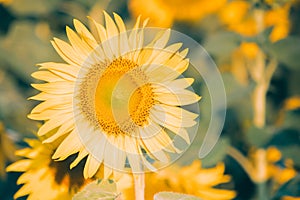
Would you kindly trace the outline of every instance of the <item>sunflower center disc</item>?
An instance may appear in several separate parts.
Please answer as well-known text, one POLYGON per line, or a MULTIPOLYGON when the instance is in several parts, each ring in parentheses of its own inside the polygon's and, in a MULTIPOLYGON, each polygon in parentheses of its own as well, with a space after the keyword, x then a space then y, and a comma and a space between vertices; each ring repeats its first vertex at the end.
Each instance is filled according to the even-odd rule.
POLYGON ((139 69, 137 64, 127 59, 119 58, 111 62, 100 77, 96 88, 95 99, 96 118, 101 128, 108 134, 127 134, 132 135, 136 131, 134 131, 137 126, 142 126, 148 123, 149 112, 154 103, 152 89, 150 84, 146 82, 147 78, 140 68, 139 69))

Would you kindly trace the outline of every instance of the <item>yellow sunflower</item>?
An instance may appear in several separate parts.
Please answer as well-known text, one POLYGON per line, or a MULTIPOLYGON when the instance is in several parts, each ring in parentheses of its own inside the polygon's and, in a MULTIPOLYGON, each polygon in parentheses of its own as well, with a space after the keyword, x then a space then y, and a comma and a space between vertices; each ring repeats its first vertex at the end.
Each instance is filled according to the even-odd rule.
POLYGON ((122 169, 130 167, 133 172, 141 172, 148 169, 153 171, 157 163, 169 163, 168 152, 177 153, 181 150, 175 147, 171 136, 181 136, 188 144, 190 139, 186 129, 195 125, 198 115, 180 107, 197 102, 201 98, 187 88, 194 82, 192 78, 177 78, 189 67, 189 61, 185 57, 188 53, 187 49, 179 51, 181 44, 177 43, 167 46, 170 35, 170 30, 160 31, 150 43, 144 45, 144 32, 147 21, 143 22, 141 29, 139 17, 132 31, 128 33, 120 16, 114 13, 114 20, 104 11, 106 28, 92 19, 91 20, 97 29, 98 35, 92 35, 86 27, 77 20, 74 20, 75 31, 68 27, 66 31, 70 44, 54 37, 52 43, 56 51, 67 63, 42 63, 39 71, 32 76, 48 83, 34 84, 32 86, 42 92, 30 99, 44 101, 34 108, 28 118, 45 121, 38 131, 38 135, 47 135, 46 143, 52 142, 61 137, 65 137, 57 149, 52 158, 62 160, 73 154, 78 153, 77 159, 71 164, 71 168, 77 165, 79 161, 87 156, 84 172, 84 178, 92 177, 104 163, 104 177, 108 178, 113 174, 115 178, 119 176, 122 169), (54 130, 54 134, 48 134, 54 130))
POLYGON ((12 2, 12 0, 0 0, 0 4, 3 3, 4 4, 8 4, 12 2))
POLYGON ((195 21, 200 20, 206 16, 213 13, 217 12, 226 2, 226 0, 213 0, 209 1, 203 0, 190 0, 186 1, 180 0, 153 0, 145 1, 133 0, 129 0, 129 9, 132 15, 136 17, 142 14, 144 18, 145 17, 150 17, 150 24, 154 26, 165 27, 170 27, 175 20, 182 21, 195 21))
POLYGON ((265 177, 261 179, 261 180, 265 181, 269 179, 271 179, 275 182, 274 186, 278 186, 282 185, 297 175, 297 173, 293 166, 293 160, 289 159, 284 160, 284 166, 277 165, 276 163, 280 160, 282 159, 282 155, 280 151, 275 147, 271 146, 267 150, 259 149, 253 152, 250 156, 254 162, 254 166, 255 166, 257 171, 256 172, 257 175, 262 174, 261 172, 265 170, 260 169, 260 165, 261 165, 260 160, 262 155, 265 155, 265 161, 261 161, 265 163, 266 167, 265 173, 265 177))
POLYGON ((14 152, 16 148, 13 142, 6 132, 5 129, 5 128, 1 121, 0 122, 0 178, 5 178, 6 176, 5 167, 7 163, 8 162, 10 161, 11 162, 16 160, 16 157, 13 152, 14 152))
MULTIPOLYGON (((145 197, 146 200, 152 200, 154 195, 159 192, 166 191, 170 191, 188 194, 197 196, 204 200, 228 200, 233 199, 236 195, 235 191, 230 190, 213 188, 220 184, 230 182, 230 176, 224 174, 224 164, 220 163, 215 167, 207 169, 201 167, 201 161, 195 161, 189 166, 181 167, 174 165, 159 171, 156 173, 150 173, 146 174, 146 178, 145 197)), ((124 198, 126 200, 134 199, 134 195, 133 180, 128 176, 122 180, 118 183, 118 187, 124 198), (131 181, 131 186, 127 183, 131 181), (124 187, 121 186, 123 181, 124 187)))
POLYGON ((297 171, 294 168, 292 159, 284 159, 284 166, 281 166, 276 163, 282 159, 282 155, 280 151, 275 147, 271 146, 266 149, 253 149, 250 151, 249 158, 244 157, 239 151, 234 148, 230 148, 228 152, 230 156, 231 156, 242 166, 249 176, 253 182, 258 183, 262 183, 271 180, 274 182, 274 187, 277 187, 285 183, 290 180, 297 175, 297 171))
POLYGON ((299 197, 285 196, 280 199, 282 200, 300 200, 300 197, 299 197))
POLYGON ((83 168, 83 165, 77 167, 72 170, 69 170, 69 166, 70 160, 56 162, 51 159, 55 149, 53 145, 47 144, 43 144, 39 139, 27 139, 26 141, 30 147, 16 151, 16 155, 24 157, 24 159, 17 161, 9 166, 7 167, 7 171, 14 172, 24 172, 18 179, 17 184, 24 184, 14 195, 14 199, 28 195, 28 200, 35 200, 39 199, 52 200, 59 200, 63 199, 67 200, 71 200, 73 195, 83 186, 90 181, 84 179, 80 170, 83 168))
POLYGON ((290 25, 289 14, 292 3, 291 1, 286 3, 280 7, 275 7, 267 11, 263 12, 259 26, 253 10, 249 2, 245 1, 237 0, 239 1, 231 1, 227 3, 224 7, 219 13, 219 17, 222 23, 226 25, 228 29, 236 32, 242 35, 247 36, 253 36, 257 35, 261 31, 260 26, 264 29, 270 27, 274 27, 270 35, 270 41, 275 42, 286 37, 289 33, 290 25))

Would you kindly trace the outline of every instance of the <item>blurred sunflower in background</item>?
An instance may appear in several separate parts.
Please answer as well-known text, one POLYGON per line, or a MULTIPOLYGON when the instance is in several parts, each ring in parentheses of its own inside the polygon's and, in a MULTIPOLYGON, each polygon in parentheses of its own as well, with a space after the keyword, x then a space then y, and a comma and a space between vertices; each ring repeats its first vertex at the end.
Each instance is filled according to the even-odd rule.
POLYGON ((44 199, 49 200, 60 200, 62 199, 71 200, 73 195, 81 189, 81 188, 92 180, 84 179, 81 171, 83 167, 82 163, 70 171, 69 166, 71 159, 57 162, 52 160, 52 156, 56 147, 54 144, 44 144, 38 139, 26 139, 25 141, 30 146, 16 151, 16 155, 23 158, 19 160, 7 167, 7 171, 12 172, 22 172, 22 175, 18 179, 17 184, 22 184, 22 187, 15 193, 14 198, 16 199, 20 197, 27 196, 28 200, 44 199))
POLYGON ((12 140, 6 132, 5 128, 2 122, 0 120, 0 177, 1 179, 6 178, 6 174, 5 169, 7 163, 10 162, 15 161, 17 158, 14 153, 16 149, 16 146, 12 140))
POLYGON ((214 0, 210 1, 202 0, 190 0, 186 1, 178 0, 173 1, 167 0, 152 0, 148 1, 130 0, 129 3, 129 9, 131 13, 134 17, 141 15, 143 19, 150 18, 149 24, 152 26, 165 27, 171 27, 174 21, 185 21, 196 22, 202 19, 208 15, 215 13, 221 9, 226 2, 226 0, 214 0))
POLYGON ((258 9, 257 11, 253 11, 257 8, 251 6, 253 6, 250 2, 237 0, 239 1, 229 1, 223 8, 219 13, 219 17, 221 21, 226 25, 228 29, 236 32, 242 35, 249 36, 253 36, 259 33, 264 29, 274 27, 270 35, 270 41, 274 42, 283 38, 287 36, 290 28, 289 13, 292 3, 292 1, 287 1, 284 5, 280 6, 275 6, 265 11, 258 9), (257 17, 261 17, 255 12, 262 12, 262 19, 257 19, 257 17), (259 24, 258 25, 257 20, 261 20, 259 24))
POLYGON ((0 5, 1 3, 5 4, 9 4, 12 0, 0 0, 0 5))
MULTIPOLYGON (((144 199, 149 200, 153 199, 154 195, 159 192, 166 191, 171 191, 175 192, 188 194, 196 196, 206 200, 227 200, 234 199, 236 195, 235 191, 226 189, 216 188, 215 187, 221 184, 228 183, 231 179, 229 175, 224 175, 225 167, 223 163, 219 163, 217 166, 210 168, 203 168, 201 165, 201 161, 197 160, 188 166, 183 166, 173 165, 161 170, 156 173, 150 173, 146 174, 146 186, 145 191, 146 197, 144 199)), ((129 175, 126 180, 127 184, 122 187, 122 180, 119 184, 120 191, 125 200, 134 199, 133 179, 129 175), (131 179, 131 187, 129 187, 128 183, 131 179)))

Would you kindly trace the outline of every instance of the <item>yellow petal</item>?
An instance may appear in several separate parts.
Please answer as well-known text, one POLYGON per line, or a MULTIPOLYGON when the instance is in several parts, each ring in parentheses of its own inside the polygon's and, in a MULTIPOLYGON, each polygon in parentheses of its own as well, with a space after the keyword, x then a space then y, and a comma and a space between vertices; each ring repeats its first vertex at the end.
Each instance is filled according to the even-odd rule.
POLYGON ((130 165, 133 172, 140 172, 142 171, 142 167, 141 163, 140 154, 138 150, 139 146, 138 148, 137 142, 135 138, 132 138, 126 135, 125 136, 125 146, 127 154, 127 157, 130 165))
POLYGON ((70 82, 62 81, 58 82, 54 82, 41 84, 31 84, 31 86, 38 90, 48 93, 53 94, 72 94, 74 91, 74 83, 70 82))
POLYGON ((70 120, 72 120, 72 118, 70 116, 66 115, 59 115, 57 116, 56 116, 45 122, 39 129, 37 134, 40 136, 44 135, 48 133, 54 129, 60 126, 70 120))
POLYGON ((75 19, 73 20, 74 26, 77 32, 80 36, 90 47, 94 49, 98 44, 94 37, 86 27, 78 20, 75 19))
POLYGON ((84 173, 83 171, 84 177, 85 179, 90 178, 94 176, 98 170, 101 164, 101 162, 100 162, 95 158, 91 155, 89 155, 86 162, 84 169, 84 173))
POLYGON ((50 109, 72 109, 72 99, 71 99, 66 96, 64 97, 66 98, 61 97, 56 99, 49 99, 37 105, 31 112, 32 113, 39 113, 45 110, 50 109))
POLYGON ((31 76, 36 79, 41 80, 48 82, 57 82, 62 81, 64 80, 60 77, 48 71, 38 71, 33 73, 32 72, 31 76))
POLYGON ((10 165, 6 168, 6 171, 11 172, 13 171, 18 172, 23 172, 27 170, 28 170, 32 163, 32 161, 28 159, 24 159, 26 160, 21 160, 14 163, 10 165))
POLYGON ((83 147, 81 141, 76 132, 76 130, 73 130, 63 141, 58 147, 52 157, 54 159, 64 160, 65 159, 71 155, 80 151, 83 147))
POLYGON ((68 133, 73 130, 75 125, 74 126, 74 122, 73 119, 71 119, 62 124, 56 133, 51 136, 42 142, 45 143, 51 143, 60 137, 68 133))
POLYGON ((80 57, 83 61, 87 58, 89 54, 92 50, 93 49, 89 46, 83 41, 80 38, 71 28, 67 27, 66 28, 66 32, 69 40, 72 46, 77 53, 77 57, 80 57))
POLYGON ((54 37, 54 41, 51 41, 52 44, 55 49, 60 56, 62 58, 68 63, 72 65, 80 66, 83 62, 82 58, 81 60, 80 58, 72 47, 72 46, 65 42, 59 39, 55 38, 54 37))
POLYGON ((70 165, 70 169, 71 169, 78 165, 79 162, 89 154, 87 150, 86 152, 86 149, 82 149, 79 153, 76 158, 70 165))
POLYGON ((48 62, 46 63, 42 63, 37 65, 41 66, 40 69, 46 69, 53 72, 53 73, 57 72, 61 72, 67 75, 69 75, 75 78, 76 78, 79 72, 80 68, 80 67, 67 64, 62 63, 48 62))
POLYGON ((192 104, 198 102, 201 98, 196 94, 188 90, 181 90, 179 91, 167 93, 155 93, 155 99, 164 104, 174 106, 179 106, 192 104))

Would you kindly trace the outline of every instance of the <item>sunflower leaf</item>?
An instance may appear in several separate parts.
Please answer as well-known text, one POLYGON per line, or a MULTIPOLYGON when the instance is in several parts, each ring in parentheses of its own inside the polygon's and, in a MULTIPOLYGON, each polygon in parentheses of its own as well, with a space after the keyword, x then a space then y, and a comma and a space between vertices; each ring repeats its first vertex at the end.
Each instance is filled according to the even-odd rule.
POLYGON ((201 200, 200 198, 190 195, 183 194, 171 192, 160 192, 156 194, 155 193, 154 200, 201 200))
POLYGON ((271 53, 282 63, 284 64, 291 69, 295 70, 299 70, 300 68, 299 62, 300 50, 300 39, 299 37, 291 36, 284 39, 280 40, 272 45, 270 49, 271 53))
POLYGON ((238 34, 231 32, 219 32, 208 37, 204 43, 204 46, 207 51, 215 56, 220 57, 226 57, 230 55, 233 50, 237 48, 240 44, 241 40, 241 38, 238 34))
POLYGON ((82 191, 81 191, 74 195, 73 200, 83 200, 87 199, 92 200, 115 200, 117 199, 119 195, 117 192, 116 185, 114 182, 112 183, 108 181, 101 181, 99 184, 99 181, 95 181, 85 186, 82 191))

